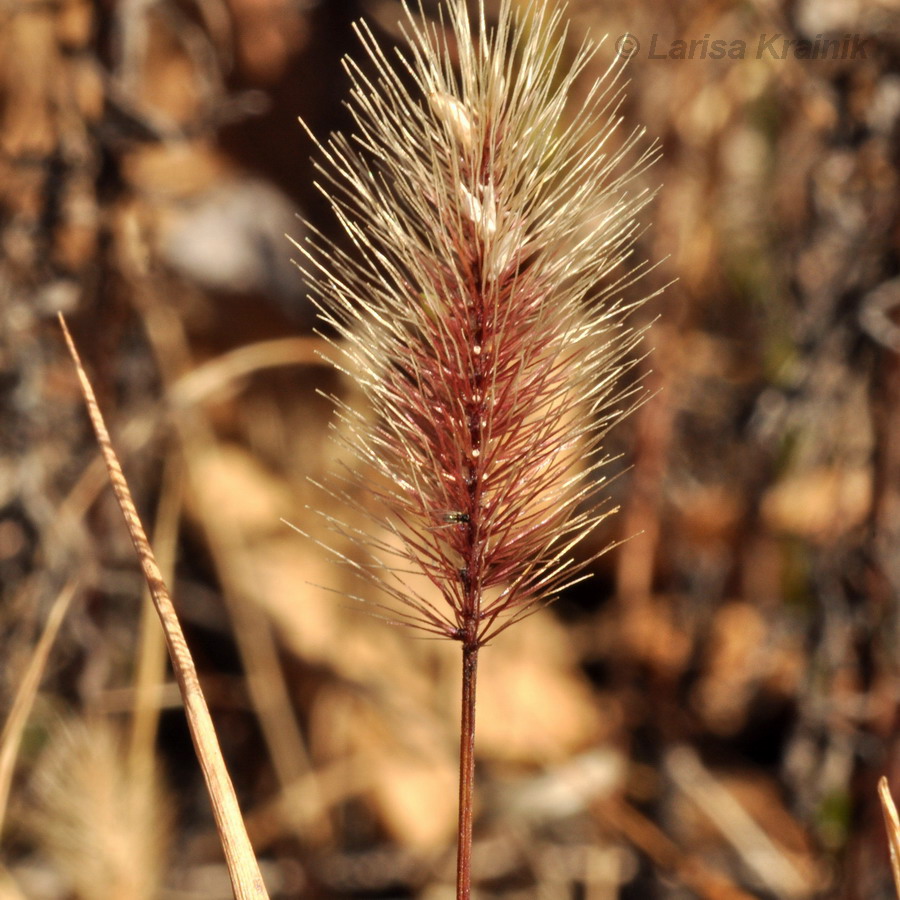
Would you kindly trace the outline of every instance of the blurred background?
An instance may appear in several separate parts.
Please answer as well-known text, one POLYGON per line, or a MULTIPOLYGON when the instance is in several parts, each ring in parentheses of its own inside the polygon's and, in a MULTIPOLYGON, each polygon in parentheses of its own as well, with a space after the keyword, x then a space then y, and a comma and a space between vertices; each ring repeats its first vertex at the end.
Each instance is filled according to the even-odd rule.
MULTIPOLYGON (((313 186, 312 145, 296 118, 320 136, 348 126, 341 55, 356 50, 350 23, 364 15, 385 45, 403 45, 396 0, 1 0, 0 26, 0 712, 6 724, 0 749, 1 900, 219 900, 231 891, 162 640, 91 435, 54 314, 64 311, 89 369, 141 513, 180 611, 272 898, 453 898, 459 647, 422 639, 368 617, 337 593, 348 586, 320 548, 279 521, 319 533, 307 503, 330 511, 307 479, 321 479, 339 454, 327 437, 333 409, 319 391, 353 401, 353 388, 318 359, 313 311, 284 233, 303 239, 302 217, 329 234, 335 225, 313 186)), ((678 279, 641 309, 651 350, 641 364, 653 396, 609 438, 618 459, 610 492, 620 509, 584 553, 630 536, 595 564, 594 578, 502 636, 481 655, 475 866, 480 898, 891 898, 893 890, 875 783, 885 773, 900 787, 897 725, 900 564, 900 13, 898 0, 695 0, 669 4, 569 1, 571 52, 585 36, 609 36, 583 83, 602 72, 630 33, 626 129, 643 124, 665 154, 643 181, 659 191, 633 259, 663 262, 629 291, 634 300, 678 279), (796 39, 842 41, 838 58, 819 58, 796 39)))

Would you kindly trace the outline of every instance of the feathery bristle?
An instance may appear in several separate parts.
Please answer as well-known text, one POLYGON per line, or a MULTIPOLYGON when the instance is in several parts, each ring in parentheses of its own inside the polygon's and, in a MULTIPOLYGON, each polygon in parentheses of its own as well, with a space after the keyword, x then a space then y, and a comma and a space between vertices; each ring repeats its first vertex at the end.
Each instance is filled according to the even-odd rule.
POLYGON ((389 58, 364 23, 357 31, 376 75, 347 60, 355 131, 351 139, 337 133, 321 145, 320 186, 357 252, 347 252, 315 232, 301 249, 322 319, 335 331, 336 365, 357 379, 372 410, 358 411, 335 399, 348 448, 380 477, 371 489, 396 546, 330 519, 332 525, 367 550, 367 562, 350 562, 361 577, 375 581, 392 600, 396 620, 478 646, 512 622, 584 575, 573 549, 609 511, 602 503, 602 440, 609 426, 635 402, 637 394, 618 387, 641 335, 627 325, 628 306, 613 299, 638 274, 623 267, 638 228, 635 215, 650 199, 647 192, 629 193, 628 182, 656 156, 652 146, 640 151, 641 130, 611 146, 620 123, 621 67, 616 63, 592 86, 574 116, 566 113, 567 96, 597 48, 586 41, 566 68, 567 40, 559 8, 536 2, 521 10, 503 0, 496 25, 487 26, 483 6, 474 28, 463 1, 455 0, 445 8, 457 50, 454 68, 444 28, 406 7, 409 51, 389 58), (432 602, 404 582, 404 571, 420 571, 439 589, 445 603, 432 602))

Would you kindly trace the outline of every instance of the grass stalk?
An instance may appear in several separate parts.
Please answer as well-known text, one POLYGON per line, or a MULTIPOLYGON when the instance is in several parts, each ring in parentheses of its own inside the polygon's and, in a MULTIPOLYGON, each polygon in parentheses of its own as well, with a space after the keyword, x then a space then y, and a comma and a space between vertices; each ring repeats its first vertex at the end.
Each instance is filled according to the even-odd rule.
POLYGON ((109 478, 120 507, 165 634, 166 642, 184 704, 189 728, 211 801, 215 820, 236 900, 269 900, 243 821, 233 786, 229 776, 193 660, 173 604, 136 509, 94 393, 62 314, 59 321, 76 370, 91 422, 107 467, 109 478))
POLYGON ((462 688, 459 769, 459 805, 457 871, 457 900, 469 900, 471 889, 471 868, 474 810, 475 754, 475 734, 477 671, 479 648, 477 644, 463 644, 462 657, 462 688))

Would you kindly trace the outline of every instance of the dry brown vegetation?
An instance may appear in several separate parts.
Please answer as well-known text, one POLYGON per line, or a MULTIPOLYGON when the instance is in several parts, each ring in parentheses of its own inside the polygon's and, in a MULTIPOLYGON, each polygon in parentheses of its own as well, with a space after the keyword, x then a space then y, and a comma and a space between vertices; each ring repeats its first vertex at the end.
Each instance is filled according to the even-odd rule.
MULTIPOLYGON (((354 46, 349 22, 366 14, 386 40, 396 39, 397 3, 264 0, 3 0, 0 4, 0 589, 0 708, 6 726, 0 751, 0 898, 228 898, 230 889, 163 644, 89 430, 54 315, 64 310, 90 371, 143 518, 187 632, 272 898, 452 897, 458 648, 383 625, 334 593, 348 586, 319 548, 282 525, 282 517, 315 534, 318 520, 305 507, 328 502, 308 484, 341 461, 326 435, 332 407, 316 393, 353 390, 318 360, 310 306, 283 233, 302 234, 294 210, 334 233, 311 183, 310 144, 295 120, 301 114, 318 135, 345 125, 340 55, 354 46)), ((633 4, 571 2, 573 47, 584 32, 612 35, 598 63, 609 61, 615 37, 629 30, 642 44, 632 64, 627 116, 663 142, 664 158, 645 178, 662 187, 638 256, 664 260, 639 291, 679 279, 646 309, 653 352, 643 364, 656 395, 611 436, 610 450, 624 454, 611 492, 622 509, 594 542, 634 536, 598 562, 593 579, 502 636, 482 655, 475 866, 481 897, 890 898, 894 889, 876 788, 880 774, 900 784, 897 732, 900 565, 900 183, 900 13, 890 0, 633 4), (865 59, 755 58, 760 34, 790 38, 856 34, 865 39, 865 59), (676 40, 747 40, 745 59, 650 59, 652 35, 658 52, 676 40)))

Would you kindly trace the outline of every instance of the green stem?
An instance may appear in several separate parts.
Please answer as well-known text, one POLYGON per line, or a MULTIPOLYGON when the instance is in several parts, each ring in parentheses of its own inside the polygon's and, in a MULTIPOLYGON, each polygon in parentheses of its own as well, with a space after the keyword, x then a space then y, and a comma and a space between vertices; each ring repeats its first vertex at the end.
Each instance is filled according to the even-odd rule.
POLYGON ((479 645, 463 643, 463 653, 459 796, 457 880, 457 900, 470 900, 473 811, 475 720, 477 664, 479 645))

